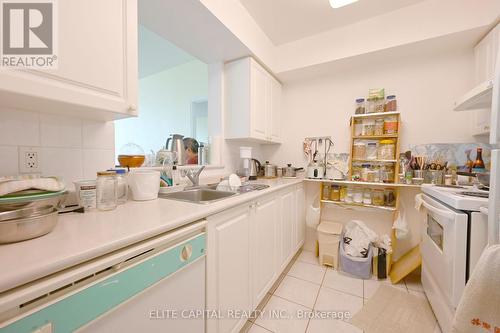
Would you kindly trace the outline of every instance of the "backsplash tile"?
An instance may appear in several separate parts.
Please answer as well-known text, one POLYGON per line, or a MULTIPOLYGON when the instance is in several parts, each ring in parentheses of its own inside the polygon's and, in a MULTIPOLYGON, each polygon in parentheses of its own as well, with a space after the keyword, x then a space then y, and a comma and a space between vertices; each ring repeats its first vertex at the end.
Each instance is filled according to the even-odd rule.
POLYGON ((39 115, 38 113, 15 110, 2 110, 0 113, 0 145, 27 146, 36 146, 40 145, 39 120, 39 115))
POLYGON ((0 176, 7 176, 15 174, 18 172, 18 146, 0 146, 0 176))
POLYGON ((114 158, 115 158, 113 149, 83 149, 83 178, 88 179, 92 179, 96 178, 96 172, 109 169, 115 167, 114 158))
POLYGON ((63 177, 69 188, 73 188, 72 182, 85 178, 95 178, 96 171, 114 166, 114 122, 96 122, 58 115, 46 114, 8 109, 0 109, 0 176, 10 176, 19 174, 18 150, 20 146, 40 147, 40 166, 41 174, 45 176, 58 176, 63 177))
POLYGON ((82 120, 74 118, 57 115, 47 114, 40 114, 40 129, 41 145, 47 147, 72 147, 77 148, 82 146, 82 120))

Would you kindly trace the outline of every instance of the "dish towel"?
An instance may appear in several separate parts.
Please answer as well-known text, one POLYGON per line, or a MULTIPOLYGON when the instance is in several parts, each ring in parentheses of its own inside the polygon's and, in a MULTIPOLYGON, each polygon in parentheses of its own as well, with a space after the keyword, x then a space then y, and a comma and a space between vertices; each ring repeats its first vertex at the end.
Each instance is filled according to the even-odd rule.
POLYGON ((452 331, 454 333, 485 333, 490 332, 495 333, 500 332, 500 245, 494 245, 485 249, 478 262, 465 288, 464 293, 458 306, 455 314, 452 331))
POLYGON ((16 177, 0 177, 0 196, 2 196, 21 191, 25 190, 34 189, 45 191, 53 191, 51 192, 61 191, 65 189, 65 185, 63 181, 55 177, 26 176, 20 176, 16 177))

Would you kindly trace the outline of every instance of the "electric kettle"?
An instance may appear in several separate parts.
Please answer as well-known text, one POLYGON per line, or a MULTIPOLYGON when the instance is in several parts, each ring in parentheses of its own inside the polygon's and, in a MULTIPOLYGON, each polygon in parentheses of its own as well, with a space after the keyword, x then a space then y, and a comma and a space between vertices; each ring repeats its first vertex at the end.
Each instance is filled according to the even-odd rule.
POLYGON ((249 172, 249 176, 248 174, 249 180, 256 180, 258 175, 261 168, 261 163, 256 159, 252 158, 250 161, 249 172))
POLYGON ((184 165, 186 161, 186 155, 185 148, 183 140, 184 136, 179 134, 173 134, 167 139, 166 144, 166 149, 170 151, 175 152, 177 157, 176 162, 177 160, 177 165, 184 165))

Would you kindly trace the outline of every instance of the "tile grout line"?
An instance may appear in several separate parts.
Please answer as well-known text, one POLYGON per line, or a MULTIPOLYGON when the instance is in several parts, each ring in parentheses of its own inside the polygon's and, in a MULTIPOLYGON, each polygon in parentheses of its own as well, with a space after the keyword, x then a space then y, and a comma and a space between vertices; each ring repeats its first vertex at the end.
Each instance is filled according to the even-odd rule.
MULTIPOLYGON (((319 293, 321 292, 321 288, 323 287, 324 280, 326 276, 327 269, 325 269, 321 282, 320 287, 318 290, 315 300, 313 305, 312 310, 314 312, 316 311, 315 307, 318 299, 319 297, 319 293)), ((311 319, 309 318, 308 322, 305 329, 304 333, 308 333, 307 332, 311 319)))

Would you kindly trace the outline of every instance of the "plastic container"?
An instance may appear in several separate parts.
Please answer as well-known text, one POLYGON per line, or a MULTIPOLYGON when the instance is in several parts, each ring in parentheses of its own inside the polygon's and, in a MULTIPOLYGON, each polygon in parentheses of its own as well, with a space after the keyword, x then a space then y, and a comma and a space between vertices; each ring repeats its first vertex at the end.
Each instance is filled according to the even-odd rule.
POLYGON ((393 207, 396 205, 396 199, 394 190, 390 188, 386 188, 385 190, 384 188, 384 203, 386 206, 393 207))
POLYGON ((384 190, 382 189, 374 189, 372 192, 372 204, 378 206, 384 206, 385 202, 384 190))
POLYGON ((388 112, 396 112, 397 110, 397 103, 396 96, 394 95, 388 95, 386 99, 385 106, 385 111, 388 112))
POLYGON ((319 247, 319 261, 321 265, 325 265, 333 267, 334 269, 338 269, 338 256, 339 252, 340 238, 342 233, 343 225, 340 223, 323 221, 318 225, 317 230, 318 239, 319 247))
POLYGON ((356 159, 361 159, 361 160, 366 158, 366 145, 364 142, 358 141, 354 143, 353 148, 353 158, 356 159))
POLYGON ((128 175, 128 181, 132 196, 132 200, 139 201, 153 200, 158 198, 158 194, 160 186, 160 172, 153 170, 133 170, 128 175))
POLYGON ((363 125, 362 120, 358 119, 355 119, 354 122, 354 135, 357 136, 361 136, 363 132, 363 125))
POLYGON ((344 238, 342 232, 339 249, 339 254, 340 266, 343 271, 361 279, 371 279, 371 273, 373 254, 373 249, 371 245, 369 248, 368 253, 366 258, 358 257, 353 257, 346 254, 344 250, 344 238))
POLYGON ((368 101, 367 113, 380 113, 384 112, 385 104, 385 102, 383 98, 369 98, 368 101))
POLYGON ((116 172, 117 184, 117 203, 119 204, 123 204, 127 202, 128 198, 128 185, 126 171, 125 169, 114 169, 116 170, 111 170, 116 172))
POLYGON ((384 121, 384 134, 396 134, 398 131, 398 124, 397 117, 393 116, 385 118, 384 121))
POLYGON ((336 185, 333 185, 330 192, 330 200, 335 201, 340 201, 340 186, 336 185))
POLYGON ((375 121, 372 119, 363 119, 362 122, 362 136, 372 136, 374 135, 375 125, 375 121))
POLYGON ((355 187, 353 193, 353 202, 359 204, 363 203, 363 189, 359 187, 355 187))
POLYGON ((366 145, 366 159, 369 160, 376 160, 377 158, 377 143, 375 142, 368 142, 366 145))
POLYGON ((77 201, 78 205, 87 209, 90 208, 96 208, 96 180, 84 180, 80 181, 74 182, 77 201))
POLYGON ((377 153, 377 158, 380 160, 393 160, 395 157, 395 141, 390 139, 385 139, 387 140, 380 140, 377 153))
POLYGON ((365 114, 366 110, 365 109, 365 99, 363 98, 359 98, 357 99, 356 100, 356 105, 355 114, 365 114))
POLYGON ((379 136, 383 135, 384 133, 384 119, 382 118, 380 118, 375 120, 374 129, 374 135, 379 136))
POLYGON ((345 201, 347 203, 353 203, 353 201, 354 191, 352 187, 347 187, 345 201))
POLYGON ((323 188, 322 199, 325 200, 329 200, 330 196, 331 186, 329 184, 325 184, 324 186, 323 184, 323 188))
POLYGON ((115 171, 103 171, 97 173, 96 190, 96 205, 98 210, 106 211, 115 209, 117 206, 117 179, 115 171))
POLYGON ((372 193, 371 189, 365 189, 363 195, 363 204, 366 204, 371 205, 372 203, 372 193))

